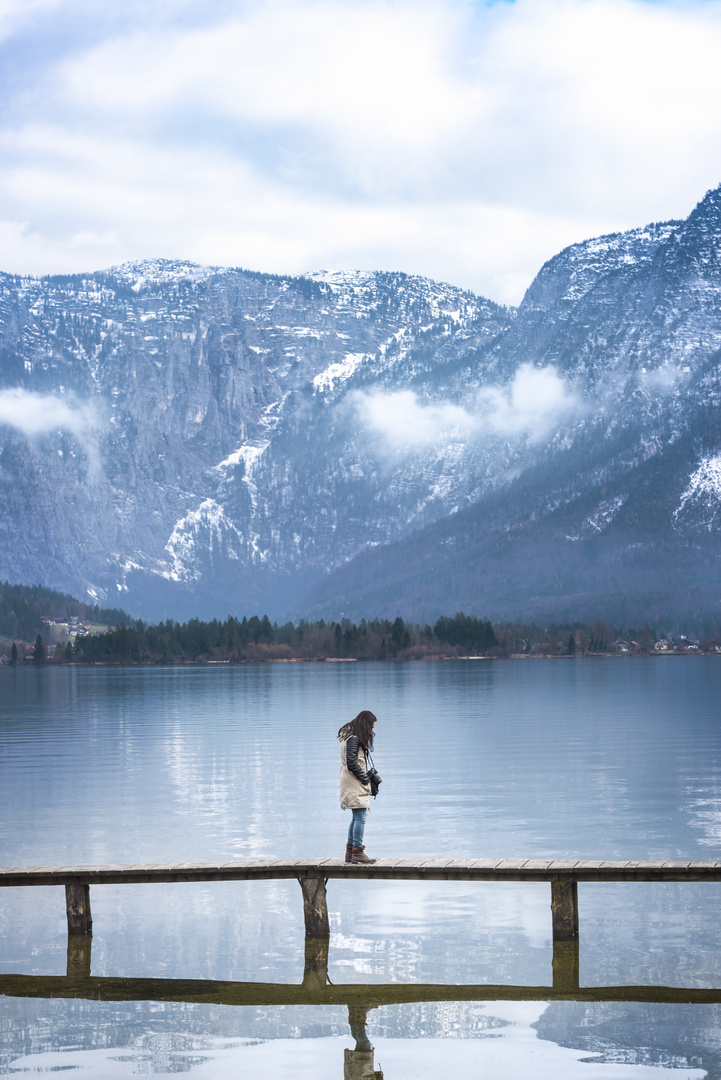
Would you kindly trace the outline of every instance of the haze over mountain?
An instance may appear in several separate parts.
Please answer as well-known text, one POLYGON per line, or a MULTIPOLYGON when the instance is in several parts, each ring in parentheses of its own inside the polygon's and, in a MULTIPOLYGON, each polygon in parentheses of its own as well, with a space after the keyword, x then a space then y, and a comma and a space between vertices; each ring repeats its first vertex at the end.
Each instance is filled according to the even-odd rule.
POLYGON ((516 312, 444 284, 402 274, 329 272, 295 278, 164 261, 136 263, 92 274, 35 279, 0 274, 0 528, 3 534, 0 578, 44 584, 154 618, 266 611, 272 615, 396 615, 425 619, 462 608, 495 618, 615 616, 650 618, 658 611, 715 610, 721 594, 718 530, 721 519, 721 434, 718 420, 721 347, 721 188, 709 192, 686 221, 657 224, 572 246, 544 265, 516 312))

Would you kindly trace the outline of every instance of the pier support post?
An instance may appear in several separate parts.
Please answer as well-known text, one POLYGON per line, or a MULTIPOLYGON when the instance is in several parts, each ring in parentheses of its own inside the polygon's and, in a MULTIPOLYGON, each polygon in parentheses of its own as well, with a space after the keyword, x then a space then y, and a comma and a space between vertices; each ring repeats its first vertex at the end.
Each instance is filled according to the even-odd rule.
POLYGON ((68 928, 68 935, 90 934, 92 930, 92 922, 89 892, 89 884, 74 882, 65 885, 68 928))
POLYGON ((82 935, 68 936, 67 956, 66 977, 74 979, 82 979, 89 978, 91 973, 91 961, 92 933, 82 935))
POLYGON ((578 934, 578 890, 577 881, 559 879, 551 881, 551 901, 553 941, 558 941, 570 940, 578 934))
POLYGON ((302 878, 298 877, 303 896, 305 931, 307 937, 316 938, 328 937, 330 933, 326 895, 326 881, 322 878, 302 878))

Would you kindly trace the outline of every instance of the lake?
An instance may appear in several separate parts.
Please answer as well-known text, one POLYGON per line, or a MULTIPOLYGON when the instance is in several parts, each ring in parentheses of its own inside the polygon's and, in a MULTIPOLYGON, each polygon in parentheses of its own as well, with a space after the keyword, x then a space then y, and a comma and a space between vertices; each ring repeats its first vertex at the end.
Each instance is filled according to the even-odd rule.
MULTIPOLYGON (((671 657, 409 663, 288 664, 158 668, 58 667, 0 670, 0 865, 137 863, 343 856, 349 816, 337 807, 338 727, 364 707, 377 713, 375 761, 384 781, 368 819, 365 841, 370 856, 721 860, 721 658, 671 657)), ((650 1002, 460 1000, 463 985, 551 986, 550 888, 546 884, 332 881, 327 885, 331 932, 327 974, 333 984, 445 984, 445 1000, 364 1006, 283 1004, 232 1005, 207 1002, 0 997, 0 1073, 21 1075, 64 1070, 97 1079, 186 1072, 190 1078, 369 1077, 381 1067, 386 1080, 437 1075, 622 1078, 721 1076, 721 1006, 650 1002)), ((103 886, 93 888, 92 976, 300 984, 305 967, 301 891, 293 881, 103 886)), ((579 885, 581 986, 721 987, 721 884, 622 883, 579 885)), ((0 892, 0 974, 65 975, 68 933, 62 888, 31 888, 0 892)))

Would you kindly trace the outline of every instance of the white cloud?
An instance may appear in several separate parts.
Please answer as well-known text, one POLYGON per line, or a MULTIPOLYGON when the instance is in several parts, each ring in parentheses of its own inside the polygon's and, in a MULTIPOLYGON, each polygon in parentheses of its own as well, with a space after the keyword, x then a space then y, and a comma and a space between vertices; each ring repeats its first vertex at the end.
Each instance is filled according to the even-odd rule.
POLYGON ((100 470, 97 436, 102 421, 95 405, 90 402, 80 402, 71 396, 44 395, 19 388, 0 389, 0 424, 14 428, 28 438, 36 438, 62 430, 74 436, 86 455, 91 477, 96 478, 100 470))
POLYGON ((36 436, 59 430, 65 430, 75 435, 84 437, 97 428, 99 422, 95 407, 90 404, 79 404, 73 399, 60 398, 52 395, 43 395, 18 388, 0 390, 0 423, 16 428, 27 436, 36 436))
POLYGON ((0 1, 0 24, 7 9, 8 56, 18 40, 35 61, 16 68, 3 89, 0 182, 3 216, 19 230, 1 268, 26 272, 76 270, 137 257, 166 255, 291 272, 329 266, 402 269, 451 281, 515 303, 543 260, 568 243, 599 233, 686 213, 721 177, 721 114, 716 107, 716 58, 721 47, 721 5, 694 0, 648 4, 637 0, 517 0, 512 4, 479 5, 469 0, 251 0, 207 6, 151 0, 145 5, 54 0, 44 5, 55 19, 84 20, 85 34, 56 35, 55 53, 17 4, 0 1))
POLYGON ((379 391, 355 391, 349 397, 360 423, 381 440, 384 449, 397 453, 455 441, 494 436, 512 440, 524 438, 537 443, 551 437, 555 430, 583 415, 587 408, 553 367, 538 368, 526 363, 520 366, 510 383, 504 387, 484 387, 479 392, 473 409, 451 403, 423 402, 411 389, 386 393, 379 391))
POLYGON ((684 378, 688 377, 688 367, 685 371, 672 363, 666 363, 665 365, 647 372, 643 371, 640 377, 641 385, 656 394, 662 395, 672 392, 684 378))
POLYGON ((0 0, 0 39, 14 33, 41 14, 61 6, 63 0, 0 0))
POLYGON ((100 234, 85 230, 77 233, 70 238, 70 243, 73 248, 85 251, 99 250, 104 251, 110 248, 117 248, 119 244, 117 234, 113 231, 100 234))
POLYGON ((585 410, 584 404, 552 366, 537 368, 530 364, 522 364, 507 388, 484 388, 479 395, 479 406, 483 414, 483 423, 502 436, 511 438, 526 434, 532 442, 541 442, 550 436, 555 428, 580 416, 585 410))
POLYGON ((437 443, 441 440, 465 438, 477 429, 477 419, 461 407, 450 403, 435 404, 421 402, 416 394, 409 390, 386 393, 379 391, 369 392, 357 391, 351 395, 351 403, 363 425, 382 439, 388 448, 395 450, 413 449, 437 443))

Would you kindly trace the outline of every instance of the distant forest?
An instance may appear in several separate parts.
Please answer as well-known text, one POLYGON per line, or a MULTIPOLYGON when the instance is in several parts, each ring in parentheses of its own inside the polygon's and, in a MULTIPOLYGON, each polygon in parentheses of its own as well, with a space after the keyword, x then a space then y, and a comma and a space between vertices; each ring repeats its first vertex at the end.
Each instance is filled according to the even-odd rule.
MULTIPOLYGON (((182 624, 171 621, 146 626, 141 622, 113 627, 102 633, 82 635, 50 648, 40 634, 27 654, 13 645, 12 661, 32 659, 38 662, 128 664, 226 663, 274 661, 417 660, 477 656, 505 658, 514 655, 565 656, 619 653, 646 655, 654 650, 654 637, 648 625, 620 640, 609 625, 595 620, 587 625, 541 627, 516 625, 492 625, 491 621, 459 612, 453 617, 442 617, 433 625, 418 626, 398 617, 393 621, 376 619, 355 624, 350 621, 272 624, 267 616, 204 622, 194 619, 182 624)), ((717 651, 715 642, 698 642, 683 637, 665 645, 676 651, 717 651)))
POLYGON ((267 616, 206 622, 193 619, 183 624, 170 621, 148 626, 139 623, 115 628, 103 634, 78 638, 73 648, 72 658, 85 662, 146 663, 285 660, 366 659, 419 659, 440 654, 465 655, 471 653, 485 655, 498 647, 498 641, 490 621, 460 613, 454 619, 438 619, 435 626, 416 627, 399 617, 393 621, 376 619, 355 624, 347 620, 327 623, 323 620, 312 623, 302 620, 298 623, 272 624, 267 616))
MULTIPOLYGON (((623 631, 599 620, 541 627, 534 624, 492 624, 490 620, 463 613, 438 618, 433 625, 383 619, 330 621, 271 623, 267 615, 203 622, 195 618, 181 624, 172 620, 146 625, 118 609, 86 605, 70 597, 42 587, 13 586, 5 584, 0 595, 0 636, 8 643, 0 648, 6 660, 66 663, 154 664, 310 660, 415 660, 475 656, 500 657, 523 654, 547 656, 591 655, 618 652, 643 655, 652 652, 658 636, 648 624, 623 631), (107 625, 107 631, 74 634, 43 622, 42 615, 59 622, 76 615, 86 624, 107 625)), ((721 630, 715 626, 716 636, 699 641, 681 636, 672 640, 674 651, 716 651, 717 642, 721 643, 721 630)))
MULTIPOLYGON (((397 617, 394 621, 380 619, 332 622, 271 623, 267 616, 206 622, 193 619, 181 625, 172 621, 146 626, 140 623, 117 627, 104 634, 77 638, 71 658, 83 662, 130 663, 236 662, 249 661, 316 660, 416 660, 472 656, 503 657, 522 654, 549 656, 590 655, 621 651, 645 655, 654 650, 655 636, 648 624, 623 636, 606 623, 594 619, 588 624, 558 625, 542 628, 536 625, 492 625, 489 620, 459 612, 453 617, 441 617, 432 625, 416 625, 397 617)), ((676 639, 676 651, 710 650, 712 642, 676 639)))

